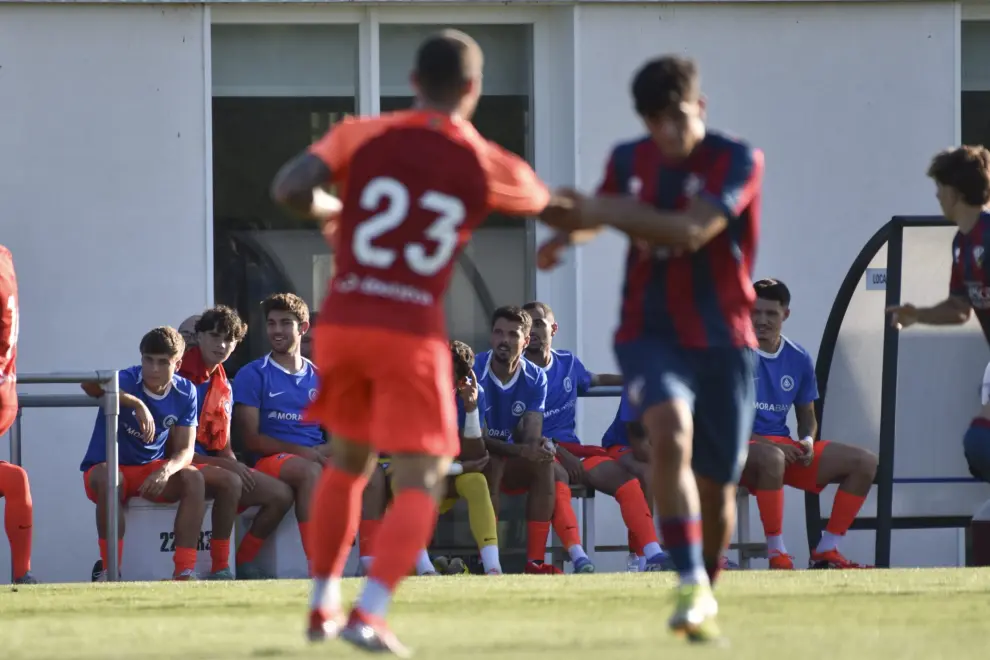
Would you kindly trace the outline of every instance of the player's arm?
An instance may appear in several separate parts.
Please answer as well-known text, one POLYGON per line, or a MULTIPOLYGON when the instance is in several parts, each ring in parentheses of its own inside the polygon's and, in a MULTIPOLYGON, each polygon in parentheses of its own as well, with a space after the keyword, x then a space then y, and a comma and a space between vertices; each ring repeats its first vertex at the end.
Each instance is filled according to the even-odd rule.
MULTIPOLYGON (((887 312, 891 313, 891 325, 899 329, 906 328, 916 323, 931 325, 960 325, 966 323, 971 316, 972 308, 963 275, 961 258, 954 255, 950 272, 949 294, 947 298, 934 306, 926 307, 918 307, 909 303, 888 308, 887 312)), ((953 252, 959 249, 953 244, 953 252)))
POLYGON ((795 403, 794 407, 795 415, 797 422, 797 434, 799 439, 809 438, 814 439, 817 433, 818 427, 816 415, 813 401, 808 403, 795 403))
POLYGON ((170 428, 168 440, 168 458, 163 468, 167 476, 171 476, 183 468, 192 464, 194 455, 196 426, 181 426, 177 424, 170 428))
POLYGON ((340 200, 326 192, 322 187, 343 174, 354 145, 355 126, 360 125, 356 120, 346 119, 336 125, 322 138, 284 165, 276 175, 271 187, 271 196, 279 204, 305 217, 311 217, 325 222, 334 220, 343 208, 340 200))
POLYGON ((542 441, 543 412, 527 411, 522 415, 513 436, 518 439, 518 444, 524 446, 539 446, 542 441))
MULTIPOLYGON (((128 393, 121 390, 118 394, 119 406, 137 410, 145 407, 145 403, 138 398, 128 393)), ((94 381, 81 383, 81 389, 89 396, 93 398, 99 398, 104 396, 105 392, 99 383, 94 381)))

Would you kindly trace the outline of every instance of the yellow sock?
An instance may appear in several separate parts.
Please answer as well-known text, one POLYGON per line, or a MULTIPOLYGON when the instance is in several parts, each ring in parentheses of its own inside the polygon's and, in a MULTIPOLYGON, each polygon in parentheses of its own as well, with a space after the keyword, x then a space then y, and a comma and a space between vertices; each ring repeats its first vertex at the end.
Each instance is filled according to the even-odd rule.
POLYGON ((471 531, 479 548, 498 545, 496 517, 489 492, 487 481, 481 473, 470 473, 456 476, 454 483, 457 494, 467 501, 469 522, 471 531))

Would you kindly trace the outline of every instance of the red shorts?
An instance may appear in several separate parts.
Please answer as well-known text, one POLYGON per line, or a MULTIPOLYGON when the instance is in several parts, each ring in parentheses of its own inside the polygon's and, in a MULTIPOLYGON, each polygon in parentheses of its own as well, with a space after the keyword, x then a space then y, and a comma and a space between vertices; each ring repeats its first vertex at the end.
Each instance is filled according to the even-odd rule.
POLYGON ((323 324, 316 327, 313 350, 314 362, 320 373, 321 385, 317 398, 307 410, 307 419, 320 423, 331 432, 354 442, 365 442, 379 453, 398 454, 423 454, 452 457, 460 453, 450 348, 444 339, 417 336, 380 328, 323 324))
POLYGON ((12 426, 16 418, 18 410, 19 409, 15 406, 4 407, 0 407, 0 436, 4 435, 12 426))
POLYGON ((278 453, 258 459, 253 469, 266 475, 279 480, 282 467, 286 461, 296 457, 296 454, 286 453, 278 453))
MULTIPOLYGON (((791 487, 807 492, 817 494, 823 491, 827 484, 822 485, 818 484, 818 472, 822 450, 829 444, 829 441, 819 441, 814 443, 814 455, 810 464, 806 465, 796 462, 786 465, 784 473, 784 484, 791 487)), ((797 446, 801 444, 788 437, 772 436, 766 437, 774 443, 779 444, 797 446)), ((740 485, 747 486, 742 483, 740 485)))
MULTIPOLYGON (((121 477, 119 492, 121 501, 125 502, 134 497, 140 496, 139 489, 148 477, 163 466, 168 461, 161 459, 142 465, 119 465, 119 472, 121 477)), ((85 491, 88 498, 91 502, 97 503, 97 496, 90 484, 90 475, 95 470, 106 470, 105 463, 100 463, 89 468, 83 475, 85 491)), ((162 497, 149 500, 160 503, 167 502, 162 497)))
MULTIPOLYGON (((558 444, 573 455, 581 459, 582 466, 587 471, 591 470, 605 462, 613 460, 608 454, 606 450, 599 446, 586 446, 578 443, 568 442, 558 444)), ((559 457, 554 462, 560 463, 559 457)))

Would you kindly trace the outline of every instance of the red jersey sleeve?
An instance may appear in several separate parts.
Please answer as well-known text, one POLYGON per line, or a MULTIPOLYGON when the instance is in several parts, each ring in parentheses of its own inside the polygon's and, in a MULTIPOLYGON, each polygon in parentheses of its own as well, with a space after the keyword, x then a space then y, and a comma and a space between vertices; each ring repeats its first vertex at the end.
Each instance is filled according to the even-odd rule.
POLYGON ((330 169, 332 181, 343 181, 346 177, 350 162, 356 151, 366 142, 379 134, 401 118, 393 114, 374 117, 347 117, 336 124, 319 140, 311 145, 307 151, 320 159, 330 169))
POLYGON ((549 191, 530 166, 524 160, 494 144, 489 144, 485 160, 487 166, 488 206, 493 211, 515 216, 526 216, 537 215, 545 209, 550 199, 549 191))
POLYGON ((959 245, 960 241, 958 235, 953 242, 952 263, 950 273, 949 293, 950 297, 968 298, 968 292, 964 281, 961 246, 959 245))
POLYGON ((759 194, 762 186, 764 158, 760 150, 738 144, 724 150, 716 156, 711 172, 707 176, 704 186, 699 196, 721 208, 727 218, 731 220, 738 217, 759 194))

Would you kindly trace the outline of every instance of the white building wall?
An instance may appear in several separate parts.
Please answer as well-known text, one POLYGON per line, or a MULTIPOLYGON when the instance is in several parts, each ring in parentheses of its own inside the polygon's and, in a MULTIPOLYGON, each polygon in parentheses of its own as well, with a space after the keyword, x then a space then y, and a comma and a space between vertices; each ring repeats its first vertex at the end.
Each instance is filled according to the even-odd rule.
MULTIPOLYGON (((924 172, 932 153, 956 141, 957 107, 958 8, 950 3, 811 3, 765 4, 678 3, 647 6, 580 6, 578 58, 578 184, 587 191, 598 184, 609 148, 618 140, 637 135, 642 129, 633 111, 629 88, 632 72, 647 59, 665 52, 684 52, 697 59, 708 95, 710 125, 740 134, 765 151, 767 160, 762 239, 755 275, 779 277, 788 283, 794 296, 793 313, 785 331, 816 354, 827 314, 846 271, 866 239, 895 213, 935 213, 938 209, 924 172)), ((624 239, 613 234, 582 251, 580 271, 582 351, 594 368, 605 369, 615 365, 607 350, 616 321, 624 239)), ((785 528, 786 543, 799 562, 807 561, 802 495, 788 489, 785 528)), ((586 404, 584 437, 598 437, 614 415, 614 402, 586 404)), ((616 543, 625 537, 611 502, 600 502, 602 543, 616 543)), ((872 545, 856 543, 856 557, 872 560, 872 545)), ((830 411, 844 409, 840 391, 831 391, 830 411)), ((882 318, 865 321, 872 333, 882 330, 882 318)), ((753 504, 754 535, 761 534, 753 504)))
MULTIPOLYGON (((208 150, 204 74, 203 8, 186 6, 21 6, 5 4, 0 5, 0 107, 4 118, 0 125, 0 239, 14 253, 20 289, 22 317, 18 369, 26 373, 123 367, 138 362, 137 340, 151 326, 177 323, 212 300, 212 232, 207 191, 208 150)), ((85 580, 98 553, 92 505, 85 499, 79 465, 91 434, 95 412, 91 410, 27 410, 24 414, 23 462, 31 477, 35 514, 34 571, 46 581, 85 580)), ((79 392, 78 388, 23 387, 23 392, 79 392)), ((0 541, 0 567, 9 565, 7 543, 0 541)))

